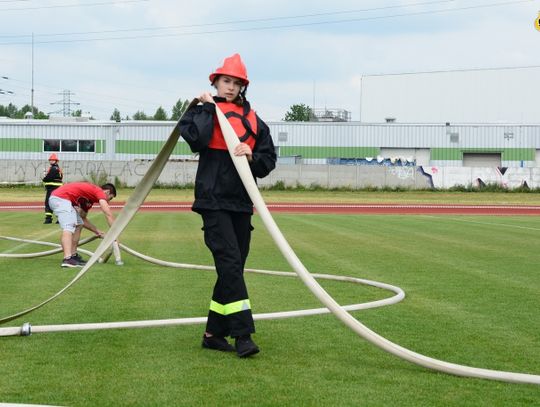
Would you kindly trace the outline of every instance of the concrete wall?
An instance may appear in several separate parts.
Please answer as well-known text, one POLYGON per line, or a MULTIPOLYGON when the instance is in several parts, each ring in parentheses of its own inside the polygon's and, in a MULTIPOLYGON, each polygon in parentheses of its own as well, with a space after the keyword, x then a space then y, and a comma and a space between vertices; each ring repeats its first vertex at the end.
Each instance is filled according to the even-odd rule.
MULTIPOLYGON (((401 187, 414 189, 434 188, 448 188, 458 185, 463 186, 494 183, 513 188, 526 184, 531 188, 540 188, 540 168, 482 168, 422 166, 417 167, 407 166, 339 165, 279 164, 276 169, 267 177, 257 181, 262 186, 270 186, 280 182, 287 186, 319 186, 327 188, 344 187, 352 188, 379 187, 401 187)), ((96 180, 101 175, 111 182, 119 181, 131 187, 136 186, 151 165, 151 161, 62 161, 61 166, 63 170, 65 182, 96 180)), ((48 162, 29 160, 2 160, 0 164, 0 183, 13 183, 40 184, 43 173, 48 166, 48 162)), ((197 161, 169 161, 157 182, 164 185, 177 185, 194 184, 197 167, 197 161)))

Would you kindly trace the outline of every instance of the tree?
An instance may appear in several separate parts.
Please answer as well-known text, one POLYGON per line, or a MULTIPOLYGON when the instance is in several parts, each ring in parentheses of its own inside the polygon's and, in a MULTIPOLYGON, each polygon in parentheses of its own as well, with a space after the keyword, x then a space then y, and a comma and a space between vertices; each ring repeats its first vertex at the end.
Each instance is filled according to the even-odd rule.
POLYGON ((45 114, 44 112, 40 111, 35 107, 34 108, 34 119, 49 119, 49 115, 45 114))
POLYGON ((48 115, 41 111, 36 107, 34 105, 33 112, 30 105, 26 105, 21 108, 20 113, 21 111, 21 117, 24 118, 26 113, 32 111, 33 113, 33 119, 48 119, 49 117, 48 115))
POLYGON ((80 109, 73 111, 71 115, 73 117, 82 117, 82 110, 80 109))
POLYGON ((9 103, 7 107, 5 109, 6 116, 11 118, 15 118, 17 117, 18 109, 16 106, 11 103, 9 103))
POLYGON ((26 105, 21 108, 21 109, 17 111, 16 115, 14 118, 20 119, 25 118, 25 115, 26 113, 31 111, 31 107, 28 105, 26 105))
POLYGON ((189 104, 188 100, 183 101, 179 99, 172 109, 172 113, 171 120, 173 120, 178 121, 186 110, 189 104))
MULTIPOLYGON (((27 105, 23 106, 20 110, 14 105, 11 103, 7 106, 0 105, 0 116, 3 116, 16 119, 21 119, 25 118, 25 113, 32 111, 31 106, 27 105)), ((33 119, 46 119, 49 117, 46 114, 34 107, 33 110, 33 119)))
POLYGON ((302 104, 295 104, 290 107, 289 111, 286 112, 285 116, 284 121, 301 121, 306 122, 311 120, 313 116, 312 110, 309 106, 302 104))
MULTIPOLYGON (((33 118, 36 119, 48 119, 49 117, 48 115, 41 111, 36 107, 34 105, 33 110, 33 118)), ((21 113, 21 117, 24 118, 26 113, 32 111, 32 110, 31 106, 27 104, 28 105, 23 106, 20 111, 21 113)))
POLYGON ((110 118, 110 120, 117 122, 120 122, 121 120, 121 115, 118 109, 116 108, 115 108, 110 118))
POLYGON ((148 120, 148 119, 147 115, 143 112, 141 111, 137 111, 133 116, 133 120, 148 120))
POLYGON ((155 113, 153 117, 153 120, 157 120, 162 121, 168 120, 167 114, 165 110, 164 110, 162 106, 159 106, 155 113))

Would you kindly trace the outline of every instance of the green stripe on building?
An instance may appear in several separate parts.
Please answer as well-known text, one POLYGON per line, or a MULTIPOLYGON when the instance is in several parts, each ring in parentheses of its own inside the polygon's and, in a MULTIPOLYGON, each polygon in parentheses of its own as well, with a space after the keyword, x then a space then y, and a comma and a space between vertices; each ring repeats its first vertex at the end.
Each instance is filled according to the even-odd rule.
POLYGON ((0 151, 9 152, 43 152, 43 141, 40 139, 34 139, 4 138, 0 138, 0 151))
MULTIPOLYGON (((158 154, 165 143, 165 141, 141 141, 121 140, 117 140, 115 144, 115 153, 120 154, 158 154)), ((174 155, 191 155, 192 153, 187 143, 177 143, 172 153, 174 155)))
POLYGON ((105 140, 96 140, 95 147, 95 153, 105 153, 106 151, 105 147, 106 145, 105 140))
POLYGON ((503 150, 502 155, 502 160, 507 161, 535 161, 536 155, 535 149, 521 148, 517 148, 513 149, 507 149, 503 150))

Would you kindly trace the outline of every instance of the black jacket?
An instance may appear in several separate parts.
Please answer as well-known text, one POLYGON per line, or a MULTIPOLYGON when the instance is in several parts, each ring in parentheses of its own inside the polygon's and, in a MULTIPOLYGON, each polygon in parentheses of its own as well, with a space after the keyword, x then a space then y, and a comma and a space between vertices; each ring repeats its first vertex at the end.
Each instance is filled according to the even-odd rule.
MULTIPOLYGON (((186 112, 180 122, 180 133, 189 145, 192 151, 199 153, 199 161, 195 183, 195 199, 192 209, 196 212, 207 210, 225 210, 237 212, 253 213, 253 205, 243 185, 231 158, 227 150, 212 149, 208 147, 214 128, 215 109, 215 105, 211 103, 196 106, 186 112)), ((257 116, 257 135, 250 167, 254 177, 263 178, 275 168, 276 158, 275 150, 268 126, 257 116)))
POLYGON ((49 169, 45 176, 41 179, 45 185, 50 184, 48 185, 53 185, 62 184, 63 176, 62 172, 58 164, 56 163, 51 165, 50 165, 49 169))

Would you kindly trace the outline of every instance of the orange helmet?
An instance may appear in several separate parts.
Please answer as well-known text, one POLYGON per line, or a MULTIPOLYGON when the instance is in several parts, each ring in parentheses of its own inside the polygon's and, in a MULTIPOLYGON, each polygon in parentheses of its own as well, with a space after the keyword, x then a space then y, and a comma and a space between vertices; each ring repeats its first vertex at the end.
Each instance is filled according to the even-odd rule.
POLYGON ((249 82, 247 75, 247 70, 238 53, 224 59, 223 65, 215 70, 209 77, 211 83, 214 83, 216 76, 221 75, 226 75, 238 78, 244 81, 247 86, 249 82))
POLYGON ((49 160, 59 161, 58 156, 54 153, 53 153, 49 156, 48 160, 51 161, 49 160))

